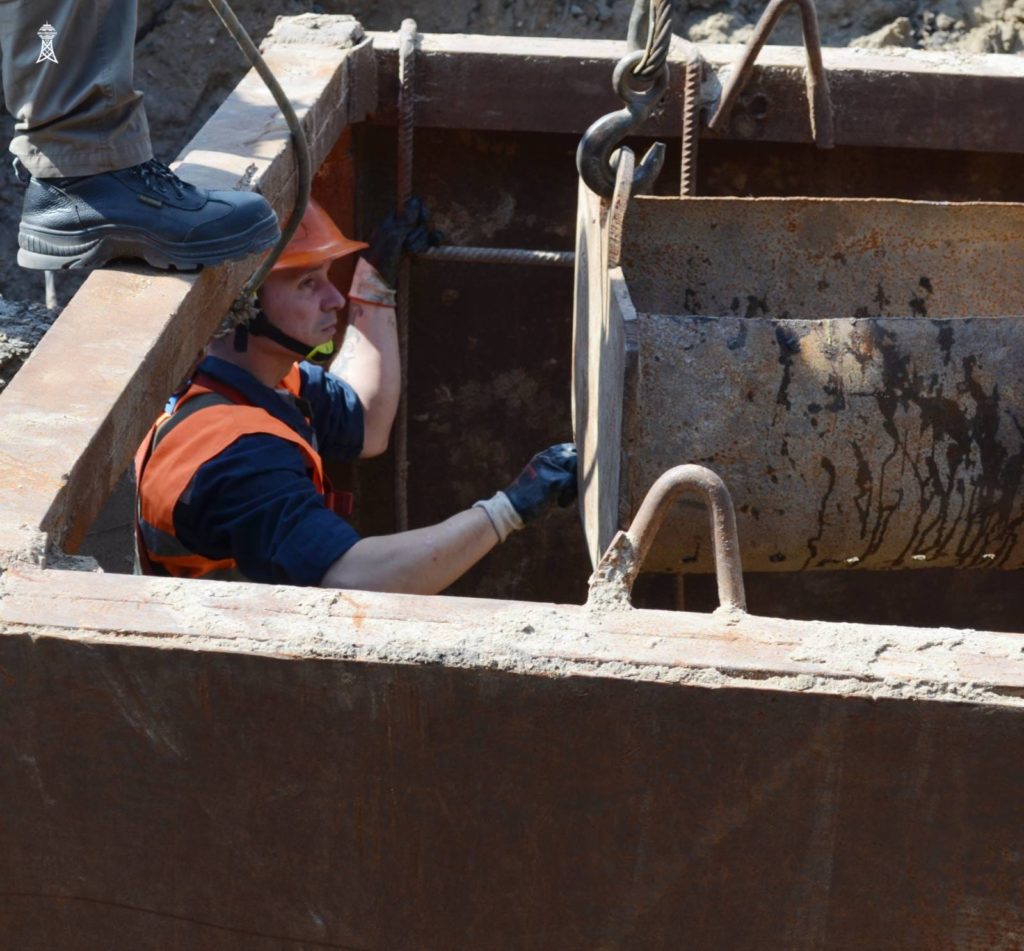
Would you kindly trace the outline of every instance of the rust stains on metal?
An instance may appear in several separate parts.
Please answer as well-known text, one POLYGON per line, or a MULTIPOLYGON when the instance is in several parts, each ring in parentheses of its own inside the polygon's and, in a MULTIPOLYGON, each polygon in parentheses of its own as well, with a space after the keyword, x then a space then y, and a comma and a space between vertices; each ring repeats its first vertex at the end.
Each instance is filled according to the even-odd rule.
MULTIPOLYGON (((717 320, 641 315, 638 324, 641 364, 639 431, 631 432, 626 485, 638 485, 669 458, 691 458, 717 468, 732 485, 744 524, 744 561, 755 570, 857 567, 1020 566, 1024 553, 1020 538, 1024 441, 1020 423, 1024 384, 1019 324, 1016 319, 786 321, 724 317, 717 320), (949 361, 939 338, 949 342, 949 361)), ((687 529, 683 549, 697 555, 696 564, 708 565, 695 532, 687 529)), ((679 554, 661 545, 651 558, 661 568, 679 564, 679 554)))
MULTIPOLYGON (((747 570, 948 567, 1020 567, 1024 562, 1024 494, 1024 349, 1019 330, 1024 312, 1024 287, 1008 278, 1024 254, 1024 209, 1013 205, 944 205, 895 201, 663 199, 635 200, 623 249, 623 271, 638 317, 639 379, 634 405, 622 414, 632 427, 622 435, 624 503, 629 514, 640 508, 639 490, 680 459, 711 466, 728 482, 738 505, 747 570)), ((672 518, 673 546, 658 542, 646 563, 652 570, 709 570, 712 562, 688 516, 678 511, 672 518)))

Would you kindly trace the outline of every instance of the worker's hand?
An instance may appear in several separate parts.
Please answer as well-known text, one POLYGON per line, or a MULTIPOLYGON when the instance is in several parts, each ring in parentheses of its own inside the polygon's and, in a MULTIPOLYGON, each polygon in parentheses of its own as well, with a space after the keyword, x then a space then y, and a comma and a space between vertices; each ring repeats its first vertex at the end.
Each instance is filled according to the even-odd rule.
POLYGON ((442 242, 443 236, 440 232, 431 230, 428 225, 428 212, 420 199, 413 197, 407 201, 399 214, 392 212, 375 230, 369 241, 369 247, 363 254, 363 258, 374 267, 391 288, 396 287, 398 276, 398 266, 403 251, 419 253, 442 242))
POLYGON ((517 478, 504 492, 524 523, 529 523, 537 518, 554 503, 565 508, 577 498, 577 450, 573 443, 561 443, 548 448, 534 456, 517 478))

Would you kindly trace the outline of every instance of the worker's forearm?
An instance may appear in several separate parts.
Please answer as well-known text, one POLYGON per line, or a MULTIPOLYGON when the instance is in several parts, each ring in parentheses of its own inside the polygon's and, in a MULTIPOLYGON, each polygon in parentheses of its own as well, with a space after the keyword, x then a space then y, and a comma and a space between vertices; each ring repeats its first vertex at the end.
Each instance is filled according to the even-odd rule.
POLYGON ((346 380, 359 397, 364 413, 364 456, 378 455, 386 450, 400 395, 401 373, 394 308, 351 300, 349 308, 349 324, 340 353, 332 365, 331 371, 346 380))
POLYGON ((498 537, 489 517, 480 508, 471 508, 433 526, 390 535, 363 538, 329 568, 320 584, 327 587, 423 594, 435 594, 445 589, 498 544, 498 537))

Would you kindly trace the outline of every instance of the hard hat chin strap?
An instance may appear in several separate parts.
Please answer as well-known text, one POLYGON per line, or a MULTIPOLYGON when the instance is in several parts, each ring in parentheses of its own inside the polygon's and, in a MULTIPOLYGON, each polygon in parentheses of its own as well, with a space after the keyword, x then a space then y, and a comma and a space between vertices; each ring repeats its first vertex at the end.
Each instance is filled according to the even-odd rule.
POLYGON ((271 322, 264 311, 259 309, 254 318, 245 324, 240 324, 235 328, 234 345, 236 352, 245 353, 248 347, 248 335, 263 336, 308 361, 320 364, 328 363, 334 351, 333 339, 313 348, 308 344, 286 334, 271 322))

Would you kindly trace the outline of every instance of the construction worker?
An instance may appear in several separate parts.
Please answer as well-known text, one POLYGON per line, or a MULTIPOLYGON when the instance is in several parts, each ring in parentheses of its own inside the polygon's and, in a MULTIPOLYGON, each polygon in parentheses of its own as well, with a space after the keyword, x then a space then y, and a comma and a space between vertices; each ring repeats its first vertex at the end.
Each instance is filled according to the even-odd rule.
POLYGON ((240 578, 252 581, 428 594, 442 591, 509 534, 541 515, 554 501, 567 506, 576 495, 576 454, 573 445, 556 445, 538 454, 508 488, 436 525, 385 536, 361 538, 343 516, 349 510, 330 489, 321 460, 365 458, 385 452, 399 397, 400 376, 393 289, 402 250, 421 250, 432 243, 421 204, 414 199, 376 231, 369 245, 347 239, 319 206, 311 202, 300 227, 260 291, 257 317, 227 336, 214 340, 190 381, 142 443, 137 458, 139 564, 142 571, 192 578, 240 578), (331 374, 316 364, 330 350, 345 298, 330 282, 327 271, 334 260, 361 251, 349 293, 349 325, 331 374))
POLYGON ((52 270, 100 266, 115 257, 142 258, 155 267, 189 270, 237 258, 270 247, 280 237, 276 216, 266 201, 253 191, 205 190, 182 180, 153 156, 142 94, 133 89, 133 63, 137 13, 136 0, 0 0, 0 51, 5 105, 15 119, 15 134, 10 145, 19 179, 27 185, 19 231, 18 263, 27 268, 52 270))

